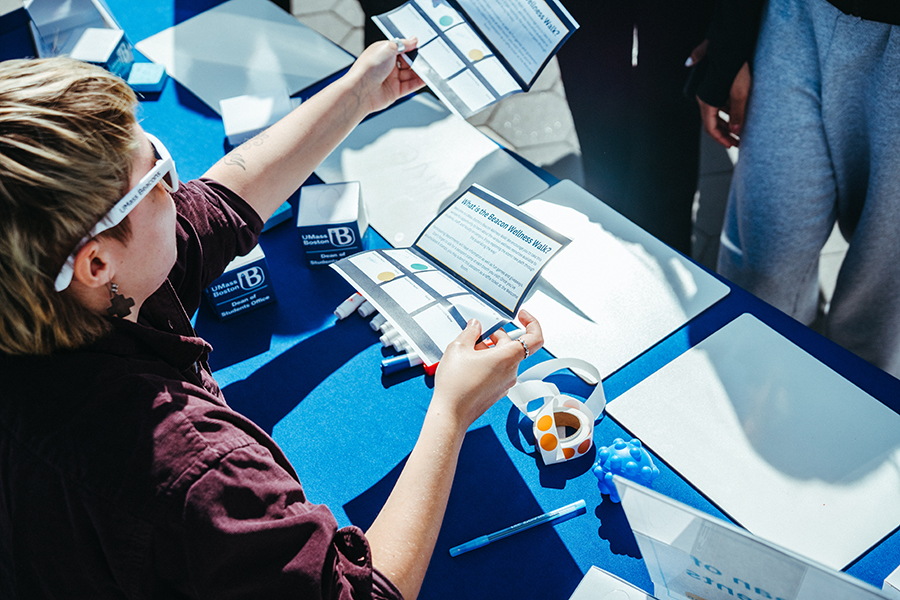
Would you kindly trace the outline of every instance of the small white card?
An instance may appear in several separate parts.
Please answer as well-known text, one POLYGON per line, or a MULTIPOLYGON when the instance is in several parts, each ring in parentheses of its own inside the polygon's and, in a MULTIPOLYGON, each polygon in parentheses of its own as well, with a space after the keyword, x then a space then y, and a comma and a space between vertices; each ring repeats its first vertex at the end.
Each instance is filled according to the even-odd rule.
POLYGON ((120 28, 112 15, 101 0, 27 0, 24 5, 31 19, 30 25, 37 53, 39 58, 70 54, 86 29, 95 28, 119 30, 120 28))
POLYGON ((886 578, 885 578, 882 589, 886 596, 895 600, 900 600, 900 567, 898 567, 886 578))
POLYGON ((219 104, 226 136, 230 144, 235 147, 252 138, 291 112, 300 103, 300 99, 292 99, 285 87, 265 94, 247 95, 222 99, 219 104))
POLYGON ((569 600, 655 600, 655 598, 642 590, 622 579, 596 566, 592 566, 584 576, 581 582, 573 593, 569 600))

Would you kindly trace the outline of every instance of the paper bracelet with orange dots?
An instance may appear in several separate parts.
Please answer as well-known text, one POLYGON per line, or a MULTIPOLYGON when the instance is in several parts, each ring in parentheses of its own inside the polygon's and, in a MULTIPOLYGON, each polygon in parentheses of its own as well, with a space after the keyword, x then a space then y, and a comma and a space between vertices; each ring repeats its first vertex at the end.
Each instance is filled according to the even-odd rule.
POLYGON ((540 363, 528 369, 517 378, 517 384, 506 394, 519 410, 532 420, 535 443, 545 464, 553 464, 582 456, 589 451, 593 443, 594 422, 603 412, 606 402, 599 371, 592 365, 583 360, 557 358, 540 363), (546 377, 562 369, 571 369, 584 372, 598 382, 590 396, 583 402, 569 396, 561 394, 554 384, 542 380, 546 377), (528 404, 540 398, 544 403, 538 408, 528 412, 528 404), (566 436, 566 427, 576 429, 573 434, 566 436))

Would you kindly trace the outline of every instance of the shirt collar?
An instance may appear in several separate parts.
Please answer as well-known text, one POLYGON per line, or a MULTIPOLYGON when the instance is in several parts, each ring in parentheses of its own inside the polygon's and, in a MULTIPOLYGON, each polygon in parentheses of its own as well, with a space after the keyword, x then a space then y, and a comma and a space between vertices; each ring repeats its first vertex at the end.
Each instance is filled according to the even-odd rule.
POLYGON ((181 371, 188 369, 207 356, 212 349, 210 344, 196 335, 182 306, 170 284, 167 280, 162 287, 149 298, 143 305, 138 323, 114 318, 110 320, 114 331, 91 344, 91 349, 122 356, 133 356, 145 354, 154 355, 181 371))

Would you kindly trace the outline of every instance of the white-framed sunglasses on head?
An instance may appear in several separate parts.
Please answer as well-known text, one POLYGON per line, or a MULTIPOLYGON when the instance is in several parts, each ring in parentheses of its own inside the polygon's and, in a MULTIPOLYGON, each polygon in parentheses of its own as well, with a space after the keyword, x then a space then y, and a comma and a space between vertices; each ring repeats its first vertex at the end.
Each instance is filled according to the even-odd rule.
POLYGON ((55 291, 60 292, 67 288, 71 281, 73 275, 75 257, 78 252, 89 240, 103 232, 118 225, 151 190, 160 182, 169 193, 177 192, 179 185, 179 180, 175 165, 169 153, 160 140, 151 134, 144 132, 151 143, 156 160, 154 167, 120 200, 116 204, 81 240, 67 258, 55 280, 55 291))

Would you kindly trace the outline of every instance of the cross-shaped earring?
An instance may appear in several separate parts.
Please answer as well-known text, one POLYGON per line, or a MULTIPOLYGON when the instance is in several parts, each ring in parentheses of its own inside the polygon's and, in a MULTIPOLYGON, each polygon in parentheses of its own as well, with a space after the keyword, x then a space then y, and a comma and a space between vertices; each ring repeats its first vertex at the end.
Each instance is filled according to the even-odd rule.
POLYGON ((132 298, 126 298, 124 295, 118 294, 118 285, 110 281, 109 286, 111 306, 107 311, 109 316, 124 318, 131 313, 131 308, 135 303, 132 298))

